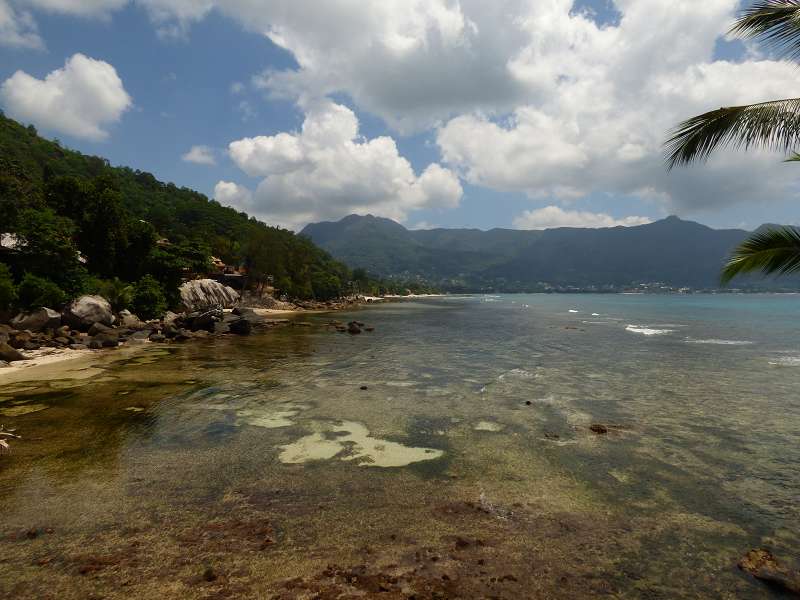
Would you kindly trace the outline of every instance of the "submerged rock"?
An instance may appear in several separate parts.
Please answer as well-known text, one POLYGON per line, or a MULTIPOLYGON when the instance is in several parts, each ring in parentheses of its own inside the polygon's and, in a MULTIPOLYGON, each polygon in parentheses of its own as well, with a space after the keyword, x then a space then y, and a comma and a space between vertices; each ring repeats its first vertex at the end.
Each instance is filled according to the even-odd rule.
POLYGON ((11 326, 19 330, 28 330, 32 332, 38 332, 50 329, 57 329, 61 324, 61 315, 56 311, 45 307, 41 307, 30 312, 17 315, 11 322, 11 326))
POLYGON ((599 435, 603 435, 608 433, 608 427, 602 424, 597 423, 590 425, 589 429, 594 433, 599 435))
POLYGON ((187 312, 202 311, 217 307, 232 308, 240 302, 240 294, 231 288, 211 279, 201 279, 187 282, 180 286, 181 300, 187 312))
POLYGON ((761 548, 752 550, 738 563, 739 568, 756 578, 772 586, 800 597, 800 572, 790 570, 778 561, 768 549, 761 548))
POLYGON ((347 332, 353 335, 361 334, 362 333, 361 328, 357 322, 353 321, 349 323, 348 322, 347 331, 347 332))
POLYGON ((244 318, 240 318, 227 324, 230 332, 239 335, 250 335, 252 328, 252 323, 248 319, 244 318))
POLYGON ((76 329, 84 331, 88 330, 91 326, 97 323, 107 326, 113 325, 115 319, 110 304, 105 298, 98 296, 86 295, 74 300, 63 313, 63 320, 70 326, 76 329))

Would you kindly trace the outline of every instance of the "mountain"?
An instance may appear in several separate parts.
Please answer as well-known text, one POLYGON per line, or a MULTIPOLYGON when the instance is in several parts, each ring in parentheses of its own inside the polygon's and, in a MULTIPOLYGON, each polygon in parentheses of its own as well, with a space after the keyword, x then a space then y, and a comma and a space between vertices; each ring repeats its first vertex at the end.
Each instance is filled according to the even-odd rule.
MULTIPOLYGON (((750 234, 742 229, 718 230, 673 216, 647 225, 597 229, 563 228, 536 231, 501 229, 488 230, 462 229, 409 230, 392 220, 370 216, 351 215, 339 221, 310 224, 301 233, 345 263, 384 277, 418 278, 452 291, 534 291, 552 288, 615 289, 658 282, 670 287, 718 288, 720 270, 733 248, 750 234)), ((775 283, 747 278, 740 286, 774 287, 775 283)), ((780 286, 797 287, 797 279, 779 281, 780 286)))

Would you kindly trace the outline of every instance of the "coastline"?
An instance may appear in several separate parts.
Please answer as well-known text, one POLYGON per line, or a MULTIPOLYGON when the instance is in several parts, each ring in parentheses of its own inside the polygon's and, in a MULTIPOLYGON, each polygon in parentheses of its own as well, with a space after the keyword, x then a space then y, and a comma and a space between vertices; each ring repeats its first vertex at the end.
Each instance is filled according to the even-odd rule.
MULTIPOLYGON (((120 350, 129 355, 151 346, 174 343, 170 341, 158 342, 143 340, 136 344, 120 343, 118 347, 98 349, 72 349, 68 347, 44 347, 37 350, 19 350, 26 358, 22 360, 11 362, 0 368, 0 385, 30 381, 34 379, 54 379, 63 378, 69 374, 84 369, 88 369, 116 355, 120 350)), ((276 309, 253 307, 240 307, 263 319, 270 327, 291 322, 290 318, 308 314, 321 314, 362 307, 372 303, 361 302, 323 308, 304 308, 300 307, 276 309), (272 322, 269 318, 278 318, 272 322)))

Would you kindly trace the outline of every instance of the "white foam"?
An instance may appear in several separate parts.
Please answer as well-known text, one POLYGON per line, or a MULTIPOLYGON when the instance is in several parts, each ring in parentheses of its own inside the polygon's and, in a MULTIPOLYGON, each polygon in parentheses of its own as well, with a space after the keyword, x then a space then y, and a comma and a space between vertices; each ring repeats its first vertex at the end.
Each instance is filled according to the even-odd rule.
POLYGON ((631 325, 630 324, 626 326, 626 331, 640 334, 648 336, 663 335, 668 334, 674 331, 670 329, 657 329, 646 327, 647 326, 631 325))
POLYGON ((602 316, 599 313, 591 313, 591 316, 595 317, 602 316))
POLYGON ((791 367, 800 367, 800 356, 788 356, 779 358, 769 361, 769 364, 776 366, 791 367))
POLYGON ((686 343, 698 344, 717 345, 730 345, 734 346, 751 345, 755 342, 744 340, 735 340, 713 339, 694 339, 686 338, 686 343))
POLYGON ((579 311, 577 310, 571 309, 570 308, 569 313, 579 313, 579 311))

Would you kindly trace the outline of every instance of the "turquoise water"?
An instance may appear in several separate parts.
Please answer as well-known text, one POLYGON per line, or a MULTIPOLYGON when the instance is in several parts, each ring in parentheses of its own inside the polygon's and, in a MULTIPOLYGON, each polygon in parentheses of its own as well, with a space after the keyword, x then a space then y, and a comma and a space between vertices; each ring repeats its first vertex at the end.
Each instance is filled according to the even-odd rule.
POLYGON ((24 437, 0 463, 0 591, 15 597, 300 597, 385 594, 389 597, 471 597, 767 598, 780 596, 737 570, 736 563, 750 548, 767 546, 788 565, 800 558, 800 319, 800 296, 511 295, 429 299, 378 306, 349 314, 302 316, 312 327, 290 327, 242 338, 149 347, 136 354, 105 353, 97 366, 79 365, 52 380, 9 383, 0 391, 0 423, 17 427, 24 437), (376 332, 352 337, 325 325, 332 318, 365 320, 376 332), (606 435, 592 432, 593 423, 607 427, 606 435))

